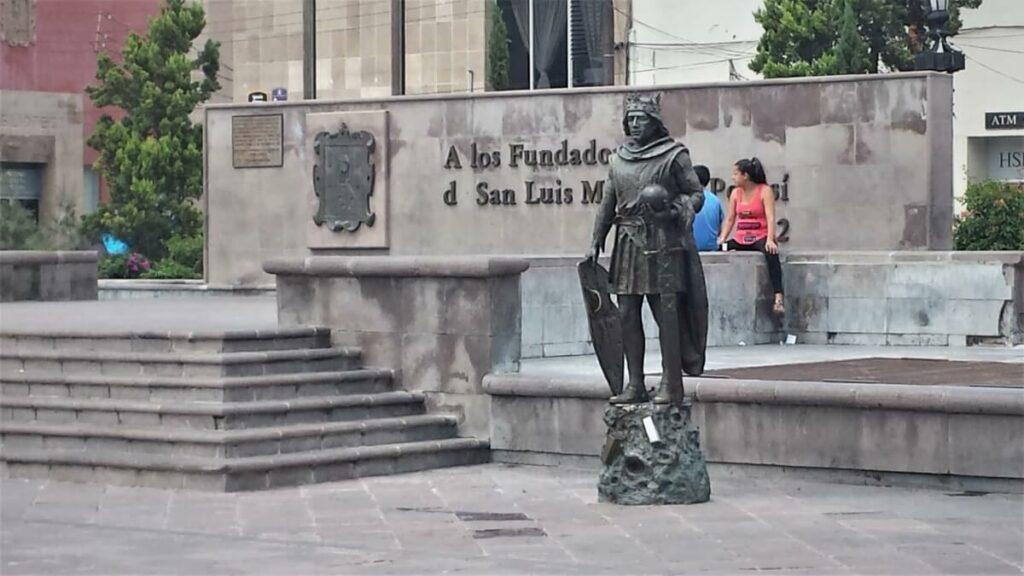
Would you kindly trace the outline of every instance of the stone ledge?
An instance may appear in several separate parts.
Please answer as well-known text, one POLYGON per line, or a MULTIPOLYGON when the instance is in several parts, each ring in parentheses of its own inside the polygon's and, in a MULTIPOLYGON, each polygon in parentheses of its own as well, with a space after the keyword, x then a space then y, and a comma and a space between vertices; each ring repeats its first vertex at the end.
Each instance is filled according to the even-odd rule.
POLYGON ((38 264, 90 263, 95 264, 98 260, 98 252, 94 251, 26 251, 4 250, 0 252, 0 264, 5 265, 38 264))
POLYGON ((787 252, 783 251, 781 256, 784 263, 874 264, 913 262, 946 262, 1000 263, 1014 265, 1024 264, 1024 251, 797 251, 787 252))
MULTIPOLYGON (((776 405, 821 406, 867 409, 884 409, 927 412, 977 414, 1024 415, 1024 389, 958 386, 952 385, 934 386, 817 382, 736 380, 687 377, 684 384, 688 396, 701 403, 769 404, 776 405)), ((484 391, 496 396, 605 399, 611 394, 602 379, 566 379, 490 374, 483 379, 484 391)), ((648 387, 657 383, 655 378, 647 378, 648 387)))
POLYGON ((331 256, 314 256, 303 258, 283 258, 267 260, 262 267, 266 272, 277 275, 290 275, 336 277, 437 277, 484 278, 519 274, 529 268, 529 260, 517 257, 485 256, 459 256, 449 257, 427 256, 359 256, 353 257, 331 256))
MULTIPOLYGON (((737 260, 741 261, 752 260, 755 265, 764 265, 764 258, 762 254, 757 252, 746 252, 732 251, 728 252, 716 251, 698 252, 702 264, 718 264, 727 263, 737 260)), ((527 255, 517 256, 528 261, 531 269, 542 268, 552 268, 575 267, 577 263, 583 260, 583 255, 527 255)), ((610 260, 610 256, 602 255, 599 260, 602 265, 608 267, 610 260)))
MULTIPOLYGON (((319 106, 334 106, 346 104, 366 105, 396 102, 422 102, 506 98, 524 98, 557 95, 577 96, 590 93, 613 93, 660 92, 676 89, 695 90, 714 88, 737 88, 735 82, 700 82, 681 84, 669 84, 654 86, 607 86, 522 90, 499 92, 451 93, 353 98, 340 98, 316 100, 315 104, 319 106)), ((746 80, 741 88, 811 84, 866 83, 910 79, 947 79, 947 74, 931 71, 890 72, 883 75, 840 75, 824 77, 796 77, 746 80)), ((226 103, 208 104, 203 107, 204 111, 235 110, 239 112, 255 114, 290 108, 310 107, 313 102, 306 100, 291 100, 293 101, 242 104, 236 103, 226 103)))

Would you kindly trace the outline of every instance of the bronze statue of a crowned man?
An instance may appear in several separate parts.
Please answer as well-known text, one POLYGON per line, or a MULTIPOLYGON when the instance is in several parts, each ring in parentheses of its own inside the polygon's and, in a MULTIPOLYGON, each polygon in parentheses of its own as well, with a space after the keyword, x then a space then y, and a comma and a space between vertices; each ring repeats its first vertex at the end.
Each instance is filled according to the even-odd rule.
MULTIPOLYGON (((643 301, 647 301, 658 325, 662 362, 661 382, 653 399, 654 403, 681 403, 683 399, 682 371, 697 376, 703 371, 707 329, 707 298, 703 273, 692 233, 693 217, 703 204, 702 188, 693 169, 688 149, 669 135, 661 115, 660 96, 633 95, 627 97, 622 125, 628 139, 612 158, 604 196, 596 218, 588 262, 594 263, 602 250, 607 236, 614 226, 613 242, 607 289, 617 299, 619 325, 628 378, 622 391, 611 398, 612 403, 640 403, 649 399, 644 383, 645 340, 641 316, 643 301)), ((596 350, 601 353, 597 340, 603 336, 594 333, 596 350)))

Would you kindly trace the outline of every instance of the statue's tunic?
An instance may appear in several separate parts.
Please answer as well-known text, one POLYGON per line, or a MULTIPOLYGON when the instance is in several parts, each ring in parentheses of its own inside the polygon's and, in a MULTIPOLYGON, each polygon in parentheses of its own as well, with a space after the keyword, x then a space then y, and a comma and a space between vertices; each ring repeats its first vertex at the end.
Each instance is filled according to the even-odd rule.
POLYGON ((602 243, 614 223, 616 227, 610 273, 610 292, 617 294, 674 294, 678 298, 680 341, 683 369, 689 375, 701 375, 704 366, 707 330, 708 305, 703 271, 692 233, 693 215, 703 207, 704 198, 686 147, 667 136, 643 146, 628 143, 620 147, 612 159, 608 183, 595 224, 594 243, 602 243), (641 207, 638 201, 640 192, 649 184, 660 184, 667 190, 678 217, 659 221, 641 207))

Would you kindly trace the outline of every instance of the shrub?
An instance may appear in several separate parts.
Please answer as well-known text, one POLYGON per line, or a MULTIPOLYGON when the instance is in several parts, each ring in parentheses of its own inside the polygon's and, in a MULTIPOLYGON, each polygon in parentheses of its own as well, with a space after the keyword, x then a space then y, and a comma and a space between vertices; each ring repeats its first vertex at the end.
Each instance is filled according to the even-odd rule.
POLYGON ((0 203, 0 250, 44 250, 49 248, 43 235, 32 214, 17 202, 0 203))
POLYGON ((37 224, 32 214, 17 202, 0 202, 0 250, 77 250, 87 248, 88 243, 81 231, 81 222, 72 203, 61 203, 58 216, 49 222, 37 224))
POLYGON ((956 220, 954 231, 954 241, 956 250, 1024 250, 1024 184, 992 181, 987 181, 969 185, 963 199, 965 210, 956 220))
POLYGON ((202 278, 203 248, 203 236, 191 236, 185 237, 175 236, 168 240, 166 245, 167 256, 160 260, 149 270, 144 273, 141 277, 153 279, 193 279, 202 278))

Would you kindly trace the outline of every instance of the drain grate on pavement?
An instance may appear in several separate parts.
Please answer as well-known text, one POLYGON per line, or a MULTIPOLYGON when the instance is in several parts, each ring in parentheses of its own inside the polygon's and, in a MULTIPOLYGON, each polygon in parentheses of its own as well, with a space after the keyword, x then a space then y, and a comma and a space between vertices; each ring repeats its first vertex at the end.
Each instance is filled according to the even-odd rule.
POLYGON ((475 530, 473 534, 473 539, 485 539, 503 537, 547 537, 546 532, 540 528, 534 527, 521 527, 517 528, 506 528, 484 529, 475 530))
MULTIPOLYGON (((524 513, 518 512, 454 511, 436 507, 396 507, 396 511, 413 512, 423 512, 455 515, 460 521, 469 523, 476 522, 534 522, 536 521, 524 513)), ((487 539, 513 537, 547 537, 546 533, 542 528, 534 526, 513 526, 507 527, 476 529, 471 532, 474 539, 487 539)))
POLYGON ((456 511, 455 514, 459 520, 466 522, 483 521, 528 521, 532 519, 525 514, 516 512, 516 513, 475 512, 474 512, 456 511))
POLYGON ((802 381, 846 383, 872 383, 926 385, 946 385, 1024 388, 1024 365, 1019 363, 871 357, 861 359, 714 370, 707 373, 710 377, 758 380, 802 381))

